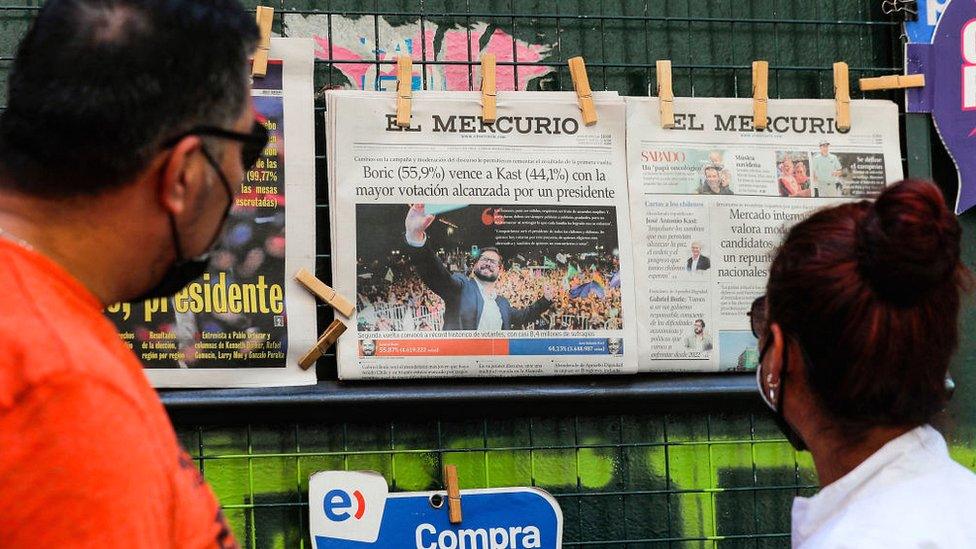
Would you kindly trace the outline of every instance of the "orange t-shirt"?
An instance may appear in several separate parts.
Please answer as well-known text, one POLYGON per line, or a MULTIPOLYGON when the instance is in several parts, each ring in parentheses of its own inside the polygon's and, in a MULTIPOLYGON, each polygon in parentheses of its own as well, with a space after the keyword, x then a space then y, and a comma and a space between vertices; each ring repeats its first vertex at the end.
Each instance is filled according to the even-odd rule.
POLYGON ((83 286, 53 261, 0 236, 0 472, 0 547, 117 547, 162 548, 237 547, 215 499, 194 462, 180 446, 160 400, 145 377, 140 362, 118 336, 114 326, 102 315, 100 302, 83 286))

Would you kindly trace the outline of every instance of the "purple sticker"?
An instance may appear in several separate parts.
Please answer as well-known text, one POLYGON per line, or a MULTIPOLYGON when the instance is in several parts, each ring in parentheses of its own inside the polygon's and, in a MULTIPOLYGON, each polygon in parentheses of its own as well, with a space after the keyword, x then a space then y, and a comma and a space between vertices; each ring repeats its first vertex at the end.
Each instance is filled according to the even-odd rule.
MULTIPOLYGON (((932 44, 920 44, 908 43, 905 49, 905 74, 925 74, 927 68, 931 67, 930 55, 932 51, 932 44)), ((933 109, 933 93, 934 87, 927 83, 934 77, 930 74, 926 74, 927 86, 906 89, 906 111, 910 113, 931 113, 933 109)))
POLYGON ((930 99, 932 116, 940 136, 955 164, 959 175, 959 191, 956 206, 956 213, 961 213, 976 204, 976 0, 952 0, 948 5, 939 20, 928 56, 925 69, 927 94, 917 102, 923 104, 930 99))

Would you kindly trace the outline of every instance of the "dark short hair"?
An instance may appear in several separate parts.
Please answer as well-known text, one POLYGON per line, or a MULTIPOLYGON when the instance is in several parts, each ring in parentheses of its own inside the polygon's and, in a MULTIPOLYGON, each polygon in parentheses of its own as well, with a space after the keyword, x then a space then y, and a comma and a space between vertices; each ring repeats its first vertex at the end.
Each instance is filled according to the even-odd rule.
POLYGON ((480 248, 474 259, 476 261, 480 260, 482 256, 485 252, 493 252, 498 256, 500 260, 504 258, 503 257, 499 250, 495 247, 490 246, 486 247, 480 248))
POLYGON ((718 167, 714 165, 708 165, 704 167, 704 172, 706 172, 710 170, 714 170, 717 175, 720 171, 718 167))
POLYGON ((0 117, 0 185, 26 194, 49 197, 93 195, 125 184, 144 171, 163 142, 197 125, 227 126, 242 114, 248 95, 247 59, 257 40, 255 20, 235 0, 51 0, 44 5, 19 46, 8 81, 8 106, 0 117))
POLYGON ((696 319, 695 322, 696 323, 700 322, 703 329, 706 325, 705 322, 703 319, 699 318, 700 319, 696 319))
POLYGON ((960 259, 961 228, 954 214, 947 208, 939 188, 929 182, 909 180, 885 189, 875 202, 861 201, 822 210, 791 228, 773 261, 767 286, 769 321, 780 324, 785 336, 799 343, 806 356, 805 372, 812 393, 843 433, 853 438, 870 427, 916 425, 929 422, 946 402, 945 380, 950 358, 958 344, 958 316, 962 290, 969 286, 970 275, 960 259))

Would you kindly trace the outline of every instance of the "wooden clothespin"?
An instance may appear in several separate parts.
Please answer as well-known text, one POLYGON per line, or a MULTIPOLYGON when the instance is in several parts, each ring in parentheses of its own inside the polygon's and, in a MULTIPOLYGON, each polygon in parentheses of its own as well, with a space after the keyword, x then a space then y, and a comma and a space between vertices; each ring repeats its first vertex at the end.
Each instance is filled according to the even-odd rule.
POLYGON ((400 55, 397 59, 397 99, 396 104, 397 126, 402 127, 409 127, 411 118, 412 90, 412 59, 407 55, 400 55))
POLYGON ((834 62, 833 67, 834 89, 835 94, 836 114, 836 125, 839 130, 846 131, 850 129, 851 125, 849 77, 849 70, 848 65, 844 62, 834 62))
POLYGON ((449 520, 451 524, 460 524, 462 521, 461 498, 459 488, 457 470, 456 466, 452 464, 446 464, 444 467, 444 475, 448 496, 448 502, 449 520))
POLYGON ((879 77, 865 78, 861 78, 859 82, 860 90, 865 91, 895 89, 912 88, 925 86, 925 78, 924 74, 911 74, 909 75, 892 75, 879 77))
POLYGON ((768 62, 763 60, 752 62, 753 111, 754 115, 753 124, 755 128, 761 130, 766 129, 767 125, 768 82, 768 62))
POLYGON ((346 326, 340 320, 334 320, 320 337, 317 342, 299 361, 299 365, 306 370, 332 346, 336 342, 340 335, 346 331, 346 326))
POLYGON ((300 268, 294 278, 303 285, 310 291, 348 318, 354 312, 354 305, 342 295, 336 293, 334 289, 327 285, 304 268, 300 268))
POLYGON ((578 97, 584 125, 589 126, 596 124, 598 119, 587 75, 583 58, 578 56, 569 59, 568 62, 574 89, 578 97))
POLYGON ((492 53, 484 53, 481 58, 481 81, 482 119, 484 123, 494 123, 497 115, 496 55, 492 53))
POLYGON ((270 45, 270 38, 274 13, 274 7, 258 6, 256 10, 256 20, 260 33, 258 45, 253 60, 251 73, 252 77, 264 77, 267 72, 267 68, 270 45))
POLYGON ((661 123, 661 127, 666 129, 673 128, 675 124, 673 107, 674 99, 672 84, 672 66, 670 60, 657 60, 656 65, 657 88, 659 101, 659 108, 661 123))

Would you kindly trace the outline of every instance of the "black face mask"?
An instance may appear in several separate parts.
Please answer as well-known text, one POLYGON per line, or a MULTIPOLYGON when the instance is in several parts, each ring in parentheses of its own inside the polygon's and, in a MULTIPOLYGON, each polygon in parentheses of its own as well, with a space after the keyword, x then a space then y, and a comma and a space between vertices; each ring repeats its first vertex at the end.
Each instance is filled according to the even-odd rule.
POLYGON ((221 220, 208 248, 203 254, 192 258, 185 258, 182 249, 174 217, 169 215, 172 239, 176 254, 176 260, 167 270, 157 284, 132 300, 134 302, 157 298, 167 298, 176 294, 192 281, 202 276, 209 267, 211 254, 218 244, 227 218, 232 207, 234 194, 230 184, 221 170, 219 165, 206 148, 200 148, 206 159, 220 179, 228 196, 228 203, 223 213, 221 220))
POLYGON ((784 348, 783 365, 781 372, 779 388, 779 398, 774 406, 764 393, 761 381, 761 372, 763 360, 772 343, 772 338, 769 337, 758 357, 757 374, 757 378, 759 378, 759 388, 762 398, 769 408, 771 417, 777 426, 796 451, 803 451, 807 450, 807 446, 801 437, 785 419, 783 413, 783 409, 786 391, 785 387, 786 377, 786 373, 788 369, 788 351, 784 348))

